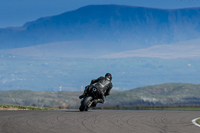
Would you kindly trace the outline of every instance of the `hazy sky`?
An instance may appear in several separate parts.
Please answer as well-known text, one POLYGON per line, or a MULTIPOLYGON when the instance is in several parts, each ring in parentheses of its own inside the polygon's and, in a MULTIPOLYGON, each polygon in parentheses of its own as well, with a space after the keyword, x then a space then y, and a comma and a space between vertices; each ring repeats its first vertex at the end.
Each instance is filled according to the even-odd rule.
POLYGON ((43 17, 55 15, 60 14, 67 11, 74 10, 80 7, 88 5, 101 4, 116 4, 120 5, 139 6, 147 7, 160 8, 177 8, 196 7, 200 7, 200 0, 0 0, 0 28, 8 27, 13 26, 21 26, 28 21, 33 21, 41 17, 43 17))

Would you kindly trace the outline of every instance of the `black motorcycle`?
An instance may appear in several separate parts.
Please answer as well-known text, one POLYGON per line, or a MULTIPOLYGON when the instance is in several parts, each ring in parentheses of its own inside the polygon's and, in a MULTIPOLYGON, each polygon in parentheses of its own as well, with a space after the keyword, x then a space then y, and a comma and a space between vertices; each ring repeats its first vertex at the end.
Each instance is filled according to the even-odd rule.
POLYGON ((87 92, 85 97, 82 99, 81 104, 79 108, 80 111, 88 111, 89 108, 96 107, 97 102, 96 101, 101 95, 100 91, 94 86, 93 86, 89 88, 87 92))

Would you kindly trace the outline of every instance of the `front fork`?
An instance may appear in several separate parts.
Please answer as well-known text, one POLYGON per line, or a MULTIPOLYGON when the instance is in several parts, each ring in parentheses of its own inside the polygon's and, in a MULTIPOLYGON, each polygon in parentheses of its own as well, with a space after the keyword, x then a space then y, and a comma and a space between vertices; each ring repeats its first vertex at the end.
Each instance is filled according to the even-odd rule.
POLYGON ((92 105, 93 101, 89 101, 88 108, 92 106, 90 105, 92 105))

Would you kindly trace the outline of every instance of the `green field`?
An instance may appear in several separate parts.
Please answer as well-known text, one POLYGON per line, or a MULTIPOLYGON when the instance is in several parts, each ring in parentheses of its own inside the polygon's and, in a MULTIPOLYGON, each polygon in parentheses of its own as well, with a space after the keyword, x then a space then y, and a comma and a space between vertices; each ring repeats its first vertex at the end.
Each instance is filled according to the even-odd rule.
MULTIPOLYGON (((114 110, 112 109, 117 110, 167 110, 182 111, 200 111, 200 106, 118 106, 120 105, 114 106, 105 106, 107 105, 103 106, 102 105, 101 109, 110 109, 114 110)), ((200 123, 200 120, 199 121, 200 123)))
POLYGON ((197 123, 200 124, 200 119, 199 120, 198 118, 197 123))
POLYGON ((28 106, 24 106, 10 105, 0 105, 0 108, 4 109, 8 109, 13 110, 11 109, 15 110, 13 109, 27 110, 59 110, 57 108, 53 108, 43 107, 38 107, 28 106))
MULTIPOLYGON (((200 111, 200 106, 131 106, 133 107, 129 106, 118 106, 120 105, 114 106, 110 106, 104 105, 106 106, 103 106, 95 108, 95 109, 112 110, 169 110, 173 111, 171 110, 180 111, 200 111)), ((25 106, 9 105, 0 105, 0 109, 6 109, 4 110, 8 109, 13 110, 11 109, 15 110, 19 109, 20 110, 60 110, 57 108, 39 107, 27 106, 25 106)), ((196 121, 198 122, 196 123, 200 124, 200 119, 196 121)), ((78 108, 73 108, 76 109, 78 108)))

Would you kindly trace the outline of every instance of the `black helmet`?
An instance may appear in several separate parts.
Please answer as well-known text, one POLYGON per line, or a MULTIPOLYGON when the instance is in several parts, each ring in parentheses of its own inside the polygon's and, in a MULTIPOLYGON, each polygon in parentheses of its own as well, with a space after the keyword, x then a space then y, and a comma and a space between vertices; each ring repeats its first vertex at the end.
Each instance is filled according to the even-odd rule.
POLYGON ((106 79, 109 78, 107 79, 112 80, 112 75, 110 73, 106 73, 105 77, 106 79))

